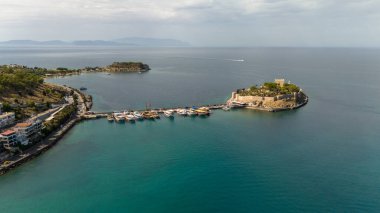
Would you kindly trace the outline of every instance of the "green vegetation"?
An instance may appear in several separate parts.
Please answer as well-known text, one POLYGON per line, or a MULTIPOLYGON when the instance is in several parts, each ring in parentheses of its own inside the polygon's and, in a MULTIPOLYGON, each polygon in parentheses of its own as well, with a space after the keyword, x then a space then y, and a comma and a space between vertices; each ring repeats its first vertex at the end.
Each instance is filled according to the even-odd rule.
POLYGON ((131 72, 142 71, 146 71, 150 69, 149 66, 140 62, 114 62, 114 63, 110 65, 106 68, 108 70, 106 71, 117 72, 131 72))
POLYGON ((254 96, 271 97, 279 95, 291 94, 294 92, 299 92, 300 88, 297 86, 293 84, 287 84, 286 82, 282 88, 279 84, 272 82, 266 82, 261 86, 260 87, 254 86, 249 87, 251 88, 246 89, 238 90, 238 94, 244 96, 254 96))
POLYGON ((39 75, 33 72, 33 69, 28 68, 24 67, 16 67, 16 68, 5 66, 0 66, 0 94, 2 94, 8 92, 12 90, 16 90, 22 92, 29 92, 37 87, 43 83, 43 78, 39 75))
POLYGON ((73 105, 68 105, 70 106, 67 106, 62 110, 55 115, 53 119, 44 123, 45 128, 42 131, 42 133, 46 136, 48 135, 57 129, 63 124, 70 119, 71 116, 75 113, 76 113, 77 108, 73 105))
POLYGON ((45 84, 43 78, 46 72, 50 72, 45 69, 36 67, 32 68, 16 65, 4 65, 0 67, 0 102, 3 102, 3 111, 12 111, 16 113, 16 119, 23 119, 29 117, 33 114, 41 112, 49 108, 51 103, 58 103, 62 101, 66 92, 60 88, 53 85, 45 84))

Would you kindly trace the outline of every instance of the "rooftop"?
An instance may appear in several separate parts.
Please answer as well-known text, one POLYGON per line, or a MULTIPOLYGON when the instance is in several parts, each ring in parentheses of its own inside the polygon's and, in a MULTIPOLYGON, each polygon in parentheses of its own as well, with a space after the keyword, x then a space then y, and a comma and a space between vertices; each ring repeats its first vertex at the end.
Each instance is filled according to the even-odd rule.
POLYGON ((2 131, 1 135, 6 136, 7 136, 11 135, 15 133, 15 131, 11 130, 7 130, 3 132, 2 131))
POLYGON ((16 124, 16 127, 28 127, 32 125, 32 123, 28 123, 24 122, 25 123, 20 123, 16 124))

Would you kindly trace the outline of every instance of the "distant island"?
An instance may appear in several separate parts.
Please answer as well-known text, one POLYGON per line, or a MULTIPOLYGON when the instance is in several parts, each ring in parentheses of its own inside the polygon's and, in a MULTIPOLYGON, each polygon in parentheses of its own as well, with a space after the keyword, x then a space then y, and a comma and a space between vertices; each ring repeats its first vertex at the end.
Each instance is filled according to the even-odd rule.
POLYGON ((72 41, 52 40, 45 41, 27 40, 12 40, 0 42, 0 46, 118 46, 141 47, 187 47, 191 45, 187 42, 175 39, 161 38, 132 37, 125 37, 127 38, 122 38, 110 40, 76 40, 72 41))
POLYGON ((145 72, 150 70, 150 67, 146 64, 144 64, 140 62, 115 62, 103 69, 107 72, 145 72))
POLYGON ((95 72, 103 72, 126 73, 140 73, 149 71, 150 69, 149 65, 145 64, 141 62, 113 62, 112 64, 104 67, 98 67, 100 66, 92 67, 86 67, 77 69, 62 67, 58 67, 54 69, 50 69, 38 67, 30 67, 22 65, 13 64, 7 65, 0 65, 0 69, 4 71, 4 70, 23 71, 27 73, 32 73, 38 76, 48 77, 63 76, 74 75, 78 75, 82 73, 95 72))
POLYGON ((275 82, 266 82, 259 86, 255 85, 248 88, 240 89, 232 93, 232 97, 228 100, 227 104, 233 107, 244 107, 249 109, 253 109, 273 112, 298 108, 304 105, 308 102, 308 98, 304 92, 297 85, 285 82, 285 79, 275 79, 275 82))

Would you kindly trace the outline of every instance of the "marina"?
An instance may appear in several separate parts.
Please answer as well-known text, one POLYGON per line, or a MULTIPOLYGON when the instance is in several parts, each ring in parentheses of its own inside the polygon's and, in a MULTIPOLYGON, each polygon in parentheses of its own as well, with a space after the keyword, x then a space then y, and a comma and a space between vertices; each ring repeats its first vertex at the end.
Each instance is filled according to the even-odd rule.
POLYGON ((219 110, 229 106, 226 104, 216 104, 214 105, 209 105, 197 107, 196 106, 190 107, 163 108, 154 109, 136 110, 130 110, 107 112, 94 112, 90 111, 81 116, 85 119, 93 119, 106 118, 110 122, 115 122, 119 123, 140 121, 145 120, 154 120, 159 119, 163 116, 170 119, 174 119, 176 115, 178 116, 191 117, 202 116, 204 117, 212 115, 212 110, 219 110))

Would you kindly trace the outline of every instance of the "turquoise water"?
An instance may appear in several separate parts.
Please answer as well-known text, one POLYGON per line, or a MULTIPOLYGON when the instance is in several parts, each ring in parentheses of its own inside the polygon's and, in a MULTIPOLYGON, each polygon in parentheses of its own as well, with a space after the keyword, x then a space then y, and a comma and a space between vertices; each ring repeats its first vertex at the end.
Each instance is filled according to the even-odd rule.
POLYGON ((119 109, 144 106, 147 101, 155 106, 178 105, 189 105, 226 100, 232 90, 275 77, 279 72, 304 88, 311 100, 308 105, 296 111, 273 113, 244 110, 225 112, 216 110, 209 118, 188 118, 176 117, 173 121, 166 119, 123 124, 109 123, 105 120, 87 121, 79 124, 65 136, 63 140, 49 152, 0 178, 0 212, 246 212, 378 212, 380 208, 380 140, 380 84, 380 50, 350 49, 264 49, 145 49, 131 50, 109 49, 81 50, 23 49, 15 51, 0 50, 0 60, 4 63, 24 63, 31 66, 37 63, 47 66, 79 66, 83 63, 96 65, 112 61, 116 58, 134 58, 148 63, 153 69, 144 75, 133 74, 107 75, 101 73, 54 79, 48 81, 79 87, 86 86, 89 93, 94 95, 95 110, 119 109), (225 60, 232 58, 246 59, 243 63, 225 60))

